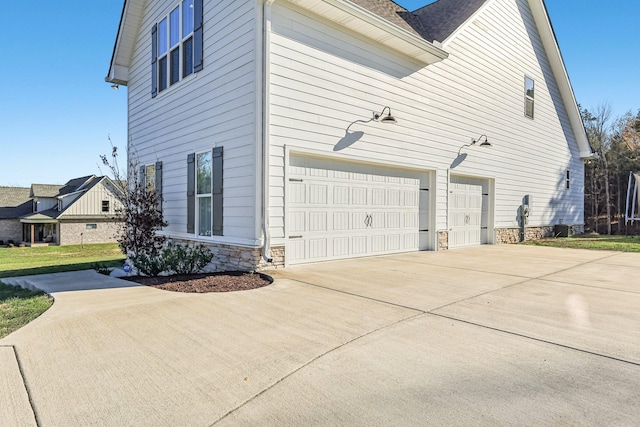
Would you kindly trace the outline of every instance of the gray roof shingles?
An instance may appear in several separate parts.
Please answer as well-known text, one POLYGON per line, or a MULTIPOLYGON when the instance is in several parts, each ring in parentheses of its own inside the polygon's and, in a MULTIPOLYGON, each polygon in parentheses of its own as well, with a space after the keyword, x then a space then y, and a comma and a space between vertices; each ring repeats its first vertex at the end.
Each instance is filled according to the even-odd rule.
POLYGON ((101 178, 94 175, 84 177, 76 178, 69 181, 64 185, 38 184, 32 184, 30 188, 22 187, 6 187, 0 186, 0 219, 15 219, 23 217, 30 217, 37 215, 54 218, 61 213, 55 209, 38 213, 33 213, 33 207, 32 202, 33 198, 54 198, 75 192, 81 190, 88 190, 99 182, 101 178))
POLYGON ((0 186, 0 219, 14 219, 26 214, 32 210, 32 205, 30 195, 31 188, 19 187, 8 187, 0 186))
POLYGON ((430 42, 437 41, 442 42, 458 28, 476 11, 488 0, 439 0, 411 12, 390 0, 349 0, 353 3, 377 15, 415 35, 421 37, 430 42))
POLYGON ((422 37, 431 42, 435 40, 442 42, 447 38, 481 7, 488 0, 439 0, 413 12, 417 17, 421 23, 422 29, 422 37))

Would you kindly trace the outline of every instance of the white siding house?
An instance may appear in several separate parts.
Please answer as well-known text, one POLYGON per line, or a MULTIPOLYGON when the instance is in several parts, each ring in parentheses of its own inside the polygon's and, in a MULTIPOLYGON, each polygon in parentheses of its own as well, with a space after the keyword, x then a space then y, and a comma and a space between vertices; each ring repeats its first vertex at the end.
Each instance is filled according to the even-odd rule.
POLYGON ((583 160, 592 155, 543 0, 440 0, 410 13, 389 0, 222 0, 126 0, 107 81, 129 87, 129 153, 146 171, 150 167, 168 225, 161 233, 174 240, 205 243, 215 250, 217 269, 247 269, 416 250, 438 250, 468 245, 505 243, 553 233, 555 224, 568 224, 576 234, 583 230, 583 160))

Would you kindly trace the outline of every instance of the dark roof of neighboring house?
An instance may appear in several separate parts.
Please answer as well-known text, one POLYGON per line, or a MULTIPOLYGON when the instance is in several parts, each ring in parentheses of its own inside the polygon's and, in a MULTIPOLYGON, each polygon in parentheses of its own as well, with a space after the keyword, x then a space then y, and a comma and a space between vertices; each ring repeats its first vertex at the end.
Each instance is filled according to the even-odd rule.
POLYGON ((439 0, 411 12, 390 0, 349 0, 352 2, 420 37, 430 42, 436 41, 443 42, 488 0, 439 0))
POLYGON ((30 195, 31 188, 19 187, 8 187, 0 186, 0 219, 13 219, 32 211, 32 205, 30 195))
POLYGON ((65 185, 37 184, 32 184, 30 188, 20 187, 4 187, 0 186, 0 219, 12 219, 25 218, 36 219, 55 218, 63 212, 54 209, 34 213, 32 202, 33 198, 57 198, 80 191, 87 191, 107 177, 98 177, 91 175, 70 180, 65 185))
POLYGON ((60 190, 63 186, 59 185, 43 184, 31 184, 31 190, 30 197, 36 197, 51 198, 55 197, 59 194, 60 190))
POLYGON ((73 179, 67 182, 60 190, 59 195, 63 195, 68 194, 73 192, 90 188, 89 185, 93 182, 92 186, 99 182, 101 177, 96 177, 95 175, 92 175, 73 179))

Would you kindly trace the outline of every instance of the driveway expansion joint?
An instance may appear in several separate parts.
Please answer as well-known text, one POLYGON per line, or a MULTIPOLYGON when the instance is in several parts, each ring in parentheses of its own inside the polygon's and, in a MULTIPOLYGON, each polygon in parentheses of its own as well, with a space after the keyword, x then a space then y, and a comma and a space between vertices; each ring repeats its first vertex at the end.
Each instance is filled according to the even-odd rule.
POLYGON ((590 355, 599 357, 640 367, 640 362, 636 362, 620 358, 575 347, 539 338, 534 337, 520 333, 485 325, 467 320, 460 319, 455 317, 437 313, 429 312, 428 314, 439 317, 490 330, 510 335, 559 347, 590 355))
POLYGON ((423 315, 424 313, 417 313, 410 316, 403 318, 391 323, 378 327, 346 341, 341 344, 330 349, 314 357, 280 378, 254 395, 250 397, 240 404, 227 412, 218 419, 208 426, 211 427, 222 421, 227 417, 249 403, 267 392, 271 389, 296 373, 320 359, 356 341, 387 328, 423 315))
POLYGON ((14 354, 15 359, 17 364, 22 384, 27 395, 28 401, 37 427, 41 425, 35 405, 32 399, 32 394, 30 390, 27 382, 25 373, 18 354, 16 347, 13 345, 0 345, 0 347, 7 348, 11 348, 14 354))

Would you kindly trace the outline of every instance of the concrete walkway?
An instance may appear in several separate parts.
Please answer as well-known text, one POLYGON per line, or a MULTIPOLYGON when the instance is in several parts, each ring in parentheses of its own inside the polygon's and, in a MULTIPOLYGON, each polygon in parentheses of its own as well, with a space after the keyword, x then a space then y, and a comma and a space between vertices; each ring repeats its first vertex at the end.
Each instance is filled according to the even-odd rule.
POLYGON ((165 292, 88 272, 70 273, 38 278, 57 301, 50 310, 27 326, 0 341, 0 420, 11 420, 8 425, 74 426, 99 425, 497 425, 637 425, 640 413, 640 255, 504 245, 476 247, 444 252, 421 252, 301 266, 270 273, 277 279, 272 286, 244 292, 196 295, 165 292))

